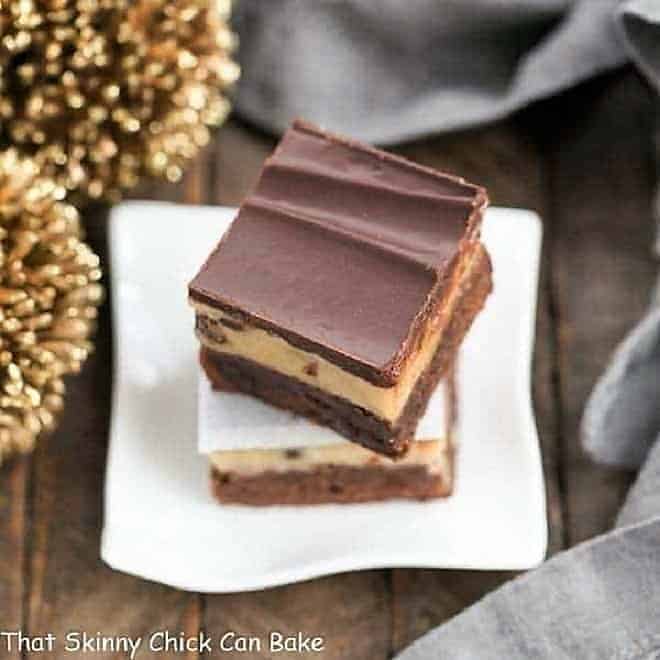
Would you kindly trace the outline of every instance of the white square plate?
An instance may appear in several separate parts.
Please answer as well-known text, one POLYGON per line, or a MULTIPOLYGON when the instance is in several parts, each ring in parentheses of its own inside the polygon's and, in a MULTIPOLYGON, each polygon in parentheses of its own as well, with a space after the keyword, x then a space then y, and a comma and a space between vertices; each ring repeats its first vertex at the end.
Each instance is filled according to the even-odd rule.
POLYGON ((234 216, 235 209, 131 201, 116 208, 111 217, 112 284, 115 342, 115 389, 105 496, 105 519, 101 555, 113 568, 180 588, 205 592, 231 592, 263 588, 338 572, 381 567, 415 567, 485 569, 528 569, 544 558, 547 536, 544 485, 539 446, 530 399, 530 363, 533 340, 541 233, 539 218, 529 211, 495 208, 488 210, 483 233, 494 263, 495 290, 464 343, 459 372, 459 445, 455 494, 449 499, 423 503, 396 501, 370 504, 256 508, 218 505, 210 496, 207 459, 197 453, 197 345, 185 287, 234 216))

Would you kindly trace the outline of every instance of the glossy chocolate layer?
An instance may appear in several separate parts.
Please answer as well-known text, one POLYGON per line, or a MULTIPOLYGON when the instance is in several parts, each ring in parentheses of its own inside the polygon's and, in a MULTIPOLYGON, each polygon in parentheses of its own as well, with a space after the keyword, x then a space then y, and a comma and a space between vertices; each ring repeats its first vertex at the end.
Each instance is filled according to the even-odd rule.
POLYGON ((236 220, 189 287, 192 299, 233 313, 284 338, 293 345, 323 355, 326 359, 383 387, 396 383, 404 360, 415 348, 425 321, 439 310, 446 285, 462 253, 478 241, 479 224, 487 199, 483 189, 374 149, 324 133, 304 123, 296 122, 283 138, 273 155, 268 159, 254 193, 244 203, 236 220))

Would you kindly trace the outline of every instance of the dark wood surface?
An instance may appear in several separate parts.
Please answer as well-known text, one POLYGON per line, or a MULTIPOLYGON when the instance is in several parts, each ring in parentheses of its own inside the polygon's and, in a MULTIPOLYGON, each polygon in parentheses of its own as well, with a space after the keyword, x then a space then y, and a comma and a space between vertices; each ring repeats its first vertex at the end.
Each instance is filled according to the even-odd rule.
MULTIPOLYGON (((493 204, 534 208, 543 216, 545 236, 533 379, 535 408, 542 442, 548 499, 551 554, 608 529, 630 483, 632 475, 595 466, 580 452, 579 422, 584 403, 614 346, 643 311, 649 297, 656 267, 651 255, 652 142, 651 97, 639 79, 628 71, 601 78, 494 126, 466 133, 422 141, 399 148, 402 153, 421 162, 452 170, 489 187, 493 204)), ((213 633, 229 629, 263 637, 272 630, 324 635, 327 650, 318 657, 375 660, 388 657, 431 628, 462 610, 511 577, 512 573, 399 569, 350 573, 250 594, 207 596, 184 593, 111 571, 99 559, 103 480, 110 414, 112 344, 110 311, 107 301, 101 312, 96 351, 79 377, 70 382, 67 408, 58 431, 29 458, 15 460, 0 469, 0 630, 22 629, 32 634, 50 632, 60 635, 71 629, 108 634, 143 634, 162 628, 193 633, 201 628, 213 633)), ((253 183, 273 140, 234 120, 219 132, 214 142, 179 186, 145 185, 139 195, 198 203, 237 204, 253 183)), ((89 239, 107 264, 106 210, 97 207, 86 214, 89 239)), ((268 654, 236 654, 240 657, 264 657, 268 654)), ((61 652, 43 657, 70 657, 61 652)))

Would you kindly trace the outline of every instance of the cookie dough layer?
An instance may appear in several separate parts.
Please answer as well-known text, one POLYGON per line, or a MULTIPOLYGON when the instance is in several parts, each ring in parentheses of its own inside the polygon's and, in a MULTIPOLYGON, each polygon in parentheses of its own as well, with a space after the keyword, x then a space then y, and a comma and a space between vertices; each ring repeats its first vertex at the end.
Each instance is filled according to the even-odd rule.
POLYGON ((421 500, 449 496, 453 486, 453 463, 454 453, 450 439, 413 442, 406 458, 395 462, 350 443, 344 443, 316 448, 219 452, 210 455, 213 493, 218 500, 224 503, 236 503, 259 506, 272 505, 305 505, 329 503, 355 503, 400 498, 421 500))
MULTIPOLYGON (((234 317, 228 312, 214 308, 195 300, 190 301, 196 312, 196 333, 201 343, 215 354, 239 357, 343 399, 391 425, 399 419, 419 378, 427 369, 443 340, 447 341, 446 332, 455 314, 465 314, 465 298, 475 278, 485 281, 483 289, 490 290, 490 266, 487 255, 480 244, 476 243, 454 270, 447 286, 449 292, 445 306, 428 322, 416 349, 402 366, 398 383, 389 387, 380 387, 346 370, 317 354, 295 347, 280 336, 234 317)), ((478 299, 476 308, 480 308, 483 301, 478 299)), ((468 326, 472 319, 465 319, 468 326)))

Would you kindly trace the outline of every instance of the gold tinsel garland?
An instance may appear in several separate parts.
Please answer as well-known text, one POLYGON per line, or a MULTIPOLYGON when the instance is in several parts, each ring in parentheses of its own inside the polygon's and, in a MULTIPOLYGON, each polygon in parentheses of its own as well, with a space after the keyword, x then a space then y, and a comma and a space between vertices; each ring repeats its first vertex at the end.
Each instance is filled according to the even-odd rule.
POLYGON ((121 190, 133 187, 143 175, 160 176, 174 182, 180 178, 184 166, 209 139, 209 127, 221 123, 230 108, 223 92, 238 78, 239 68, 229 57, 235 41, 226 21, 230 6, 229 0, 2 0, 0 7, 0 136, 37 160, 43 173, 83 197, 117 199, 121 190))
POLYGON ((9 453, 31 450, 38 434, 51 428, 63 404, 64 386, 62 377, 78 370, 92 348, 89 337, 95 323, 96 309, 101 297, 99 259, 81 239, 79 215, 74 207, 64 202, 65 190, 51 179, 40 178, 36 162, 19 156, 14 149, 0 154, 0 463, 9 453))

